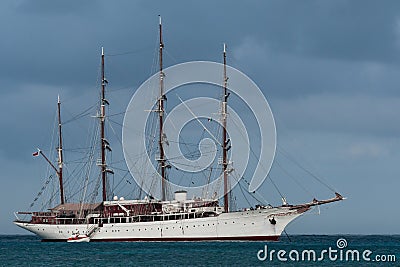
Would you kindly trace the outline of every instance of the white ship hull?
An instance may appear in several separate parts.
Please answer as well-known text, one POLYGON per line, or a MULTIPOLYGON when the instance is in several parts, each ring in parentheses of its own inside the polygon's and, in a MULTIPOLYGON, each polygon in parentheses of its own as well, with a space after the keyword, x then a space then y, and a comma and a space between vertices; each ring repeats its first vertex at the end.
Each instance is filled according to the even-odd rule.
POLYGON ((65 241, 70 237, 72 233, 78 232, 82 234, 89 234, 91 242, 96 241, 184 241, 229 240, 278 240, 281 234, 289 223, 309 209, 291 209, 287 207, 274 208, 225 213, 213 217, 163 221, 145 222, 104 224, 100 227, 92 224, 70 224, 66 225, 56 224, 35 224, 23 222, 15 222, 15 224, 37 235, 44 241, 65 241))

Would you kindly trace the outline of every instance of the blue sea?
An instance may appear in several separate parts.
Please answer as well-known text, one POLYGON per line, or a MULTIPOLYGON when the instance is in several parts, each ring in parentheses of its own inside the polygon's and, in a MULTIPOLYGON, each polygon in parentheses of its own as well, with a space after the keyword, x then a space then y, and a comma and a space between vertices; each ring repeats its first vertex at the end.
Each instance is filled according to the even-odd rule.
POLYGON ((360 236, 346 235, 342 236, 300 235, 284 237, 278 242, 127 242, 93 243, 50 243, 42 242, 35 236, 17 235, 13 236, 0 236, 0 266, 400 266, 400 236, 360 236), (360 257, 357 261, 357 252, 360 257))

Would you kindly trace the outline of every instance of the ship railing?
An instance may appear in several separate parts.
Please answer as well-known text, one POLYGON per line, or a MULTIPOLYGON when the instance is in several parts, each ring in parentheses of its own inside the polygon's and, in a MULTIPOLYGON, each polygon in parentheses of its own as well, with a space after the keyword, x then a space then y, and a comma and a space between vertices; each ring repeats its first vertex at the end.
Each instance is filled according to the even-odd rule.
POLYGON ((200 218, 214 216, 219 215, 213 211, 203 211, 201 212, 197 211, 195 212, 180 213, 168 214, 159 214, 137 215, 128 217, 126 216, 123 217, 119 216, 114 216, 103 218, 94 218, 94 222, 98 224, 108 224, 125 223, 148 222, 163 221, 180 220, 200 218))
POLYGON ((84 224, 86 223, 86 219, 82 218, 56 218, 55 220, 55 224, 84 224))
POLYGON ((33 212, 32 215, 38 217, 51 217, 55 216, 55 213, 49 212, 33 212))
POLYGON ((32 212, 14 212, 14 215, 16 219, 15 222, 27 223, 31 222, 31 220, 32 212), (26 219, 26 217, 23 219, 19 218, 18 214, 19 215, 29 216, 29 219, 26 219))

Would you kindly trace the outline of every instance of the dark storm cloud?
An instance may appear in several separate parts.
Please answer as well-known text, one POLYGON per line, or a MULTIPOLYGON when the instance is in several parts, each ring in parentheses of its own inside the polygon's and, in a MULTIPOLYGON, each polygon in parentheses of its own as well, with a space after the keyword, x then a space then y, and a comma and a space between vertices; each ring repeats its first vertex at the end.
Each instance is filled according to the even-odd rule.
MULTIPOLYGON (((354 201, 343 204, 348 218, 347 226, 339 226, 335 223, 340 209, 331 210, 330 220, 325 219, 325 232, 347 231, 370 233, 379 222, 370 218, 370 209, 379 209, 383 212, 392 212, 379 205, 386 189, 390 196, 395 195, 394 188, 398 188, 398 170, 394 168, 399 160, 399 121, 398 116, 400 75, 400 2, 396 1, 185 1, 57 1, 51 0, 29 1, 12 1, 0 3, 0 54, 1 108, 0 160, 8 188, 21 188, 19 202, 29 203, 35 194, 30 187, 39 188, 37 175, 40 164, 31 162, 31 154, 37 146, 49 147, 57 95, 61 94, 66 120, 96 102, 98 97, 100 49, 104 45, 106 53, 106 72, 109 83, 108 90, 128 88, 108 95, 114 112, 122 112, 137 86, 157 70, 158 26, 158 14, 164 17, 165 66, 192 60, 208 60, 221 62, 222 43, 228 43, 228 63, 249 75, 261 88, 269 101, 278 120, 278 141, 287 144, 290 134, 299 140, 299 158, 317 158, 320 172, 336 178, 333 183, 340 186, 354 201), (361 210, 363 221, 371 222, 360 227, 359 218, 352 216, 355 210, 361 210), (375 187, 378 195, 365 199, 365 192, 375 187), (279 119, 286 123, 287 131, 281 139, 282 124, 279 119), (382 183, 374 187, 373 182, 377 176, 382 177, 382 183), (385 182, 393 184, 390 188, 385 188, 385 182), (368 202, 365 209, 361 200, 368 202), (311 150, 302 145, 309 143, 311 150), (115 54, 127 53, 121 57, 115 54)), ((296 228, 299 232, 315 232, 316 221, 296 228)), ((82 137, 72 133, 66 140, 66 144, 73 148, 82 137)), ((386 224, 381 232, 396 232, 395 219, 386 224)), ((5 203, 16 192, 5 192, 0 202, 5 203)), ((14 226, 1 225, 4 232, 17 232, 14 226)), ((7 207, 7 216, 11 214, 18 207, 7 207)), ((66 134, 75 130, 69 125, 65 125, 66 134)))
POLYGON ((55 16, 71 14, 87 14, 88 11, 94 12, 98 11, 101 6, 92 4, 88 1, 76 2, 75 1, 43 0, 35 1, 24 0, 20 1, 15 1, 15 7, 18 12, 24 13, 30 15, 51 16, 55 16))
MULTIPOLYGON (((135 20, 127 14, 121 14, 129 11, 117 10, 100 2, 96 5, 81 4, 77 5, 77 2, 60 2, 65 4, 58 5, 58 1, 25 1, 18 5, 12 5, 7 9, 2 11, 2 37, 3 41, 0 45, 3 52, 2 60, 8 64, 1 64, 0 77, 6 82, 10 79, 13 83, 28 84, 37 83, 58 86, 70 86, 78 91, 84 89, 95 81, 100 59, 100 48, 104 46, 107 53, 112 51, 121 52, 136 50, 144 46, 135 38, 148 40, 143 37, 151 33, 150 27, 156 30, 156 15, 153 19, 155 24, 145 23, 150 28, 133 36, 132 32, 137 31, 139 27, 140 16, 135 16, 135 20)), ((152 41, 145 44, 150 52, 145 55, 151 57, 151 50, 152 41)), ((133 3, 125 10, 138 12, 133 3)))
POLYGON ((274 7, 265 11, 265 38, 270 41, 271 45, 274 49, 310 56, 348 60, 398 62, 399 58, 396 54, 399 50, 398 41, 398 11, 400 3, 393 1, 387 1, 385 6, 376 1, 288 1, 277 1, 274 7))
POLYGON ((292 128, 301 131, 307 131, 317 133, 323 132, 328 133, 348 134, 360 137, 371 136, 385 138, 397 138, 400 133, 400 127, 397 108, 400 104, 400 97, 374 97, 362 95, 337 95, 319 94, 290 100, 284 99, 274 101, 273 108, 278 119, 290 124, 292 128))
MULTIPOLYGON (((98 61, 99 48, 104 45, 109 52, 142 51, 131 58, 131 62, 122 62, 119 69, 129 69, 137 78, 148 74, 149 70, 136 62, 150 62, 157 39, 157 15, 162 14, 165 22, 166 64, 170 65, 189 60, 210 60, 219 61, 222 43, 227 41, 229 49, 238 46, 248 37, 258 39, 273 54, 292 54, 305 57, 332 58, 336 60, 386 62, 397 62, 398 46, 400 42, 398 20, 396 12, 397 2, 390 2, 392 9, 372 1, 334 1, 307 1, 303 2, 283 1, 239 3, 188 1, 175 4, 161 2, 155 3, 147 1, 118 1, 118 5, 111 5, 106 1, 96 1, 95 5, 87 2, 63 1, 45 1, 22 1, 11 4, 2 13, 2 36, 4 41, 0 45, 5 57, 1 73, 3 80, 9 79, 32 83, 47 83, 55 85, 89 84, 87 76, 98 61)), ((260 69, 269 65, 267 60, 251 66, 260 69)), ((124 78, 120 75, 114 82, 118 82, 124 78)), ((283 61, 284 67, 291 66, 283 61)))

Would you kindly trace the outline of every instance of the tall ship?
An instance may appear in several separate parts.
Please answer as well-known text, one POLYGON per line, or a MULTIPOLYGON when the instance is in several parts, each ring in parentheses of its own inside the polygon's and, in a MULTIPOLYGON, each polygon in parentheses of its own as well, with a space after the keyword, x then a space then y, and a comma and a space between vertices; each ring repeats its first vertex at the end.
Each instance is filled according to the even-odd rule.
MULTIPOLYGON (((95 160, 94 152, 85 155, 99 167, 100 172, 93 186, 95 193, 88 197, 87 187, 90 183, 86 173, 82 179, 84 189, 80 190, 81 199, 77 201, 68 201, 64 189, 67 184, 64 171, 65 167, 60 98, 57 103, 57 158, 56 163, 42 151, 38 149, 34 156, 43 157, 50 167, 52 173, 51 177, 56 177, 58 187, 56 192, 59 203, 50 208, 46 207, 39 211, 16 212, 16 225, 35 234, 43 241, 94 242, 111 241, 204 241, 221 240, 274 241, 278 240, 288 224, 314 207, 343 200, 343 196, 334 191, 334 197, 324 200, 313 199, 309 202, 298 204, 288 204, 284 197, 282 205, 276 206, 261 202, 254 206, 240 209, 232 207, 232 189, 229 177, 232 172, 229 159, 231 147, 228 131, 228 113, 227 105, 230 94, 226 69, 226 48, 224 44, 220 86, 221 90, 220 107, 218 112, 220 129, 218 150, 221 156, 214 171, 221 177, 221 198, 216 193, 199 196, 190 195, 190 190, 177 190, 171 193, 168 187, 168 173, 171 169, 170 160, 165 151, 168 142, 164 130, 166 96, 164 90, 163 49, 162 26, 160 18, 159 27, 158 70, 159 79, 158 94, 154 110, 148 111, 155 114, 154 127, 156 133, 150 136, 156 140, 156 155, 157 174, 144 173, 144 179, 152 179, 157 176, 159 185, 152 188, 159 191, 159 197, 155 197, 150 188, 140 192, 138 199, 125 199, 109 192, 110 178, 115 172, 107 161, 111 147, 106 135, 107 109, 109 102, 106 97, 106 87, 108 82, 105 76, 105 54, 103 48, 101 54, 100 101, 97 112, 98 126, 97 150, 99 158, 95 160), (99 191, 102 198, 96 197, 99 191)), ((41 197, 41 191, 34 201, 41 197)))

